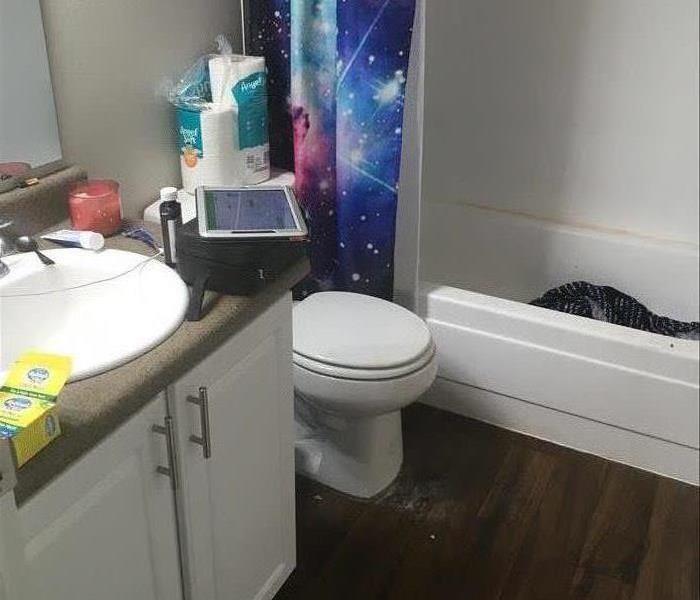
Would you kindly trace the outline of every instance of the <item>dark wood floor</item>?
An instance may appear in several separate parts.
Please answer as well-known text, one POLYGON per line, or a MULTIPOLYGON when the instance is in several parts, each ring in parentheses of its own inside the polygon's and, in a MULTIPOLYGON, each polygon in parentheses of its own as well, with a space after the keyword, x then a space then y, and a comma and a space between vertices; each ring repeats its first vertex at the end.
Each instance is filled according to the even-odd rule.
POLYGON ((368 503, 351 499, 300 477, 297 481, 298 567, 275 600, 327 600, 568 599, 698 600, 698 489, 689 486, 420 405, 404 410, 405 463, 398 480, 382 498, 368 503))

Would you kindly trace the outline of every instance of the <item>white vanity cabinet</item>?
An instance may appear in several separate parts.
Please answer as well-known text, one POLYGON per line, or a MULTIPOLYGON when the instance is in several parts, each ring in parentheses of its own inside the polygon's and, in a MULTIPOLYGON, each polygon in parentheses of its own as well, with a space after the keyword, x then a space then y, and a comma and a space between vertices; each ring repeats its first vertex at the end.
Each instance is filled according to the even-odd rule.
POLYGON ((124 600, 270 600, 295 566, 295 523, 293 441, 292 326, 292 296, 288 292, 180 378, 18 509, 10 492, 5 495, 0 478, 0 600, 124 600))
POLYGON ((18 559, 24 548, 24 562, 16 561, 16 568, 25 572, 8 574, 14 578, 20 600, 75 600, 80 599, 121 600, 128 598, 143 600, 172 600, 181 597, 175 505, 169 476, 158 472, 159 467, 169 468, 166 437, 160 432, 166 421, 166 401, 162 393, 48 486, 17 510, 19 538, 11 549, 18 559))
POLYGON ((291 296, 286 295, 170 388, 168 394, 170 409, 177 425, 178 447, 181 481, 178 490, 178 505, 181 529, 186 596, 194 600, 262 600, 271 599, 295 566, 295 534, 294 490, 291 296))

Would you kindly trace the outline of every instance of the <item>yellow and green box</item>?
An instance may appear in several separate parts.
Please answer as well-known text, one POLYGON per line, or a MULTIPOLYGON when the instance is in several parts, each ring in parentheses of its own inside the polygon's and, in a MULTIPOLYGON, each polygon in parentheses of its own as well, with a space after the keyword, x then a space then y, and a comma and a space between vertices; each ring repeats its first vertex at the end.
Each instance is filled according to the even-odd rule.
POLYGON ((13 446, 17 465, 21 466, 34 456, 61 433, 57 412, 56 399, 71 372, 71 361, 69 357, 33 352, 26 352, 12 366, 4 384, 0 389, 0 438, 9 438, 13 446))

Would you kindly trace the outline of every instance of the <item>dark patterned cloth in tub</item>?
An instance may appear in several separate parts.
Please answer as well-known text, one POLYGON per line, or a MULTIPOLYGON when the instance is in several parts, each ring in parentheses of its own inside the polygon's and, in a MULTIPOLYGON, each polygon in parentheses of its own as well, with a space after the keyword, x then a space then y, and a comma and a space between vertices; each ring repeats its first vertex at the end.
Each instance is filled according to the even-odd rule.
POLYGON ((700 322, 684 322, 655 314, 636 299, 610 286, 599 286, 583 281, 576 281, 552 289, 530 303, 533 305, 571 314, 577 315, 658 334, 680 338, 696 340, 700 339, 700 322))

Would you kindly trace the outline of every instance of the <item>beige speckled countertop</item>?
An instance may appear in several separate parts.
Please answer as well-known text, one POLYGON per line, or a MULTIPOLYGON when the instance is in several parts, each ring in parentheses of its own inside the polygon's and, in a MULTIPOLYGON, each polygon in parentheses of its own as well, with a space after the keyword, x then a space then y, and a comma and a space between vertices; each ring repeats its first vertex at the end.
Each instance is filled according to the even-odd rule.
MULTIPOLYGON (((308 260, 301 260, 287 270, 283 276, 256 295, 248 297, 221 296, 215 299, 206 315, 199 322, 184 322, 173 335, 151 351, 120 367, 96 376, 66 386, 58 397, 59 417, 63 434, 19 470, 15 493, 17 504, 21 505, 150 401, 169 384, 180 377, 268 307, 285 291, 290 289, 308 273, 308 260)), ((153 251, 144 244, 119 236, 107 240, 107 247, 133 251, 146 254, 153 251)), ((153 226, 149 226, 150 231, 157 232, 153 226)), ((43 243, 43 247, 53 247, 43 243)))

